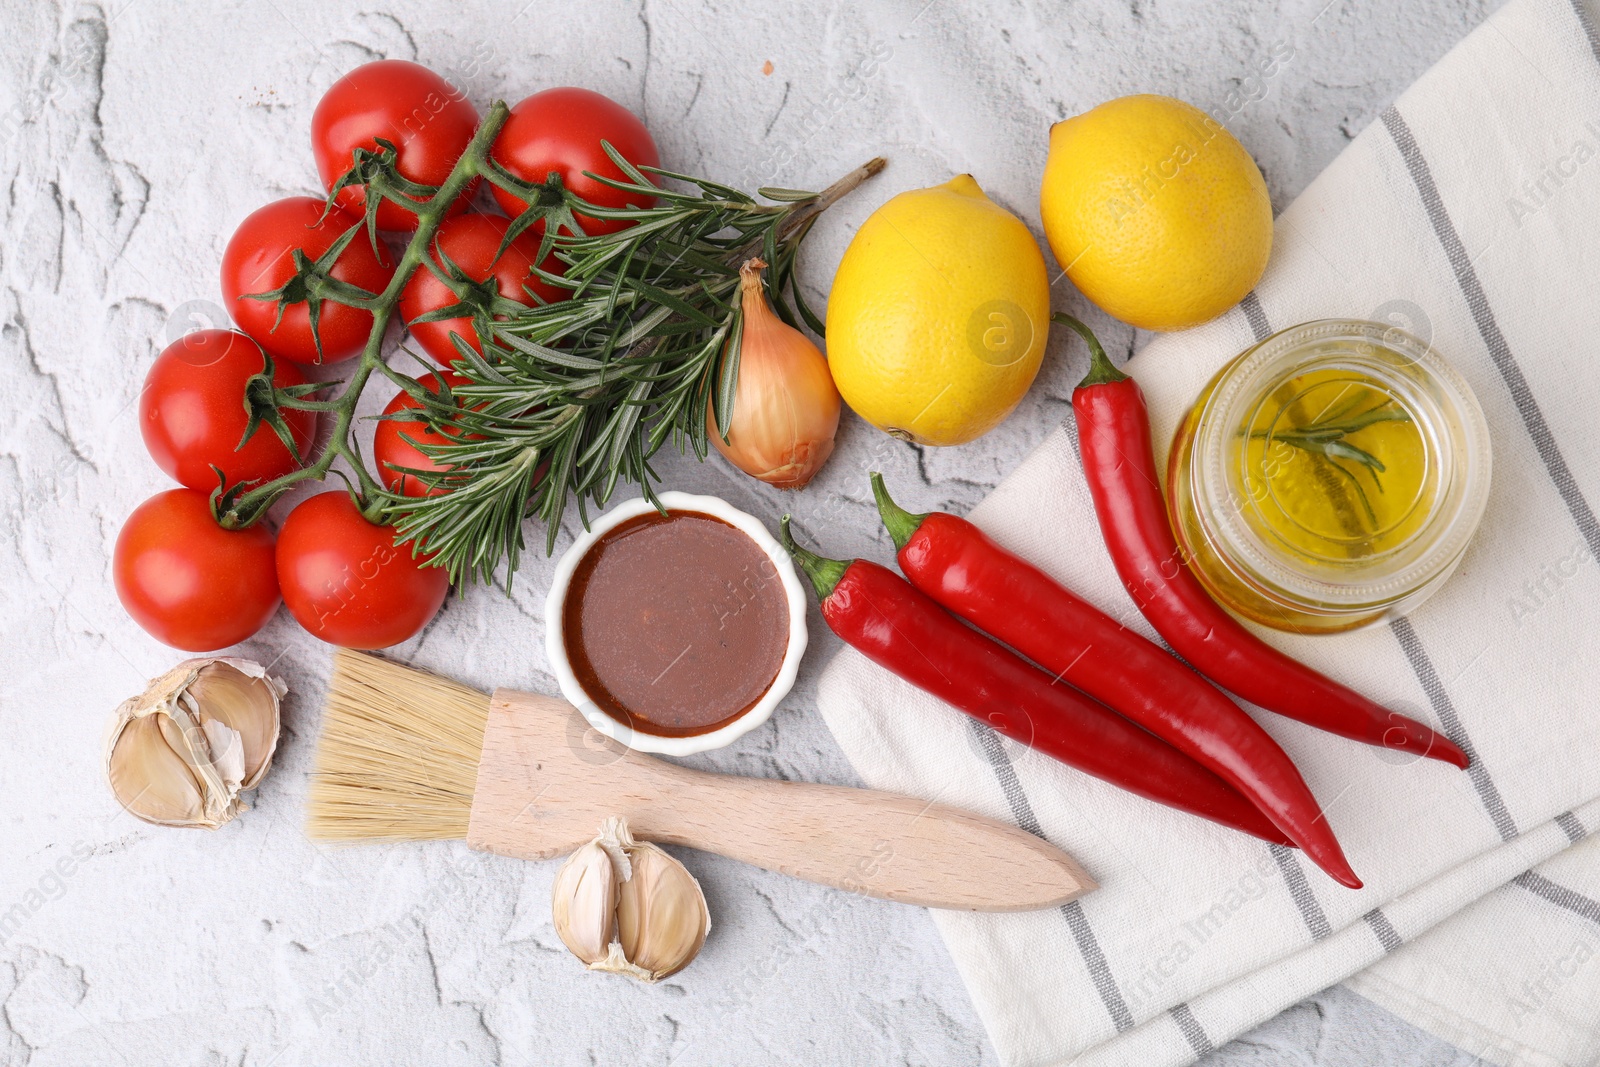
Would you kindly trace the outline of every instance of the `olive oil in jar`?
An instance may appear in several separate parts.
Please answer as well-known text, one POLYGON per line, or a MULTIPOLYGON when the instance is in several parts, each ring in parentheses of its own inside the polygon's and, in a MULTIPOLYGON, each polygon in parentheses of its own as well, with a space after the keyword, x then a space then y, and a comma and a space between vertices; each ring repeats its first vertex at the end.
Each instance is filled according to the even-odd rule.
POLYGON ((1486 505, 1491 463, 1487 425, 1471 390, 1430 345, 1383 324, 1350 320, 1318 320, 1282 331, 1249 348, 1214 376, 1179 427, 1169 458, 1167 499, 1182 558, 1211 594, 1230 610, 1266 626, 1302 633, 1346 631, 1413 608, 1440 586, 1457 565, 1486 505))
POLYGON ((1431 502, 1438 491, 1437 476, 1420 423, 1403 398, 1374 376, 1355 369, 1327 368, 1296 375, 1265 394, 1236 435, 1238 488, 1245 505, 1244 517, 1260 534, 1313 564, 1357 561, 1398 548, 1416 534, 1431 512, 1431 502))

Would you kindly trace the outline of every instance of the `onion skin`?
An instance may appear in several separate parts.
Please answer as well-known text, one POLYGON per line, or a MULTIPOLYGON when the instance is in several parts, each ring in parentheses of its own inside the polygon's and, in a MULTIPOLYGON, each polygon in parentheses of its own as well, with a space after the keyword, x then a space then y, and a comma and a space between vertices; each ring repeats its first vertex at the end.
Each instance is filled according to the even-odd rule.
POLYGON ((739 372, 728 439, 724 441, 716 426, 714 410, 708 408, 708 432, 715 447, 734 466, 757 479, 783 489, 799 489, 807 484, 832 454, 842 402, 823 353, 802 332, 780 320, 767 303, 760 278, 766 263, 753 258, 741 268, 741 299, 743 316, 739 372))

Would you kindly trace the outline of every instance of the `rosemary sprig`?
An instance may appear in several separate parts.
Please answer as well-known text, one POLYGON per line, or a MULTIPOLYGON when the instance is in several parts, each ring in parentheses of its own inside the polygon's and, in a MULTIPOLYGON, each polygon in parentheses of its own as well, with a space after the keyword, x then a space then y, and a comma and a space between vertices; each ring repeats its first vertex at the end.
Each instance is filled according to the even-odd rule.
POLYGON ((1366 469, 1379 493, 1384 491, 1379 475, 1386 472, 1386 466, 1374 455, 1346 440, 1348 436, 1380 422, 1410 422, 1410 413, 1391 397, 1364 411, 1356 412, 1364 401, 1359 395, 1354 401, 1333 412, 1325 412, 1311 423, 1293 430, 1268 430, 1251 432, 1250 438, 1282 442, 1325 461, 1329 468, 1350 483, 1370 523, 1377 525, 1376 513, 1356 473, 1337 461, 1342 460, 1366 469))
POLYGON ((522 519, 535 513, 547 524, 546 550, 552 549, 569 496, 587 522, 587 502, 603 506, 621 481, 638 484, 654 500, 652 457, 668 440, 704 459, 709 447, 709 421, 726 434, 737 377, 739 328, 738 265, 754 253, 769 256, 771 297, 781 316, 822 329, 795 283, 794 264, 800 243, 819 213, 884 165, 875 159, 820 194, 763 188, 757 198, 708 180, 648 167, 650 176, 611 153, 629 179, 608 184, 659 201, 651 208, 612 210, 583 205, 580 212, 633 223, 617 233, 592 236, 546 233, 545 244, 566 267, 561 275, 543 273, 544 280, 571 292, 566 300, 517 310, 505 319, 476 318, 480 338, 488 338, 482 357, 464 346, 455 368, 469 380, 454 390, 465 409, 454 417, 463 434, 422 451, 453 469, 433 482, 451 491, 429 498, 392 498, 390 515, 404 537, 451 569, 453 578, 491 580, 503 561, 508 582, 523 547, 522 519), (662 186, 667 180, 689 186, 689 191, 662 186))

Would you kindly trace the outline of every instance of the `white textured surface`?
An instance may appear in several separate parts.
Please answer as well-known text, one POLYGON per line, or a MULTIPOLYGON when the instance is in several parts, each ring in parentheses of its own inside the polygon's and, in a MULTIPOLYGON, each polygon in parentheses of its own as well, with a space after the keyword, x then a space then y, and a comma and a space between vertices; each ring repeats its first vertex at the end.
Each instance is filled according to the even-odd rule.
MULTIPOLYGON (((218 301, 217 262, 235 223, 266 199, 316 190, 306 133, 317 96, 343 70, 377 56, 416 58, 463 85, 477 104, 570 82, 606 91, 646 117, 669 165, 741 184, 820 185, 876 152, 891 156, 890 169, 817 228, 804 264, 817 301, 855 223, 890 194, 966 171, 1036 227, 1035 190, 1049 122, 1126 91, 1161 90, 1228 113, 1282 206, 1415 76, 1484 16, 1484 3, 1422 0, 1399 12, 1377 4, 1292 0, 1256 13, 1247 2, 1095 0, 1073 5, 960 7, 952 0, 848 7, 594 4, 575 9, 536 1, 515 19, 482 2, 355 7, 284 0, 186 7, 149 0, 71 7, 5 0, 0 48, 0 398, 0 627, 0 1064, 527 1064, 597 1062, 743 1063, 769 1059, 859 1063, 976 1064, 995 1060, 932 926, 920 911, 843 896, 697 853, 686 856, 709 895, 717 928, 694 967, 656 989, 583 974, 557 943, 547 917, 551 866, 481 858, 452 845, 329 852, 297 831, 328 656, 282 614, 243 650, 277 668, 293 689, 279 762, 249 815, 214 835, 153 829, 118 813, 100 781, 100 735, 111 707, 177 658, 124 618, 110 586, 108 556, 121 519, 165 481, 144 454, 129 406, 155 351, 218 301), (1269 79, 1244 82, 1280 40, 1296 49, 1269 79), (86 856, 65 879, 51 872, 74 850, 86 856)), ((785 499, 711 464, 662 463, 670 487, 715 493, 760 516, 791 509, 831 555, 889 555, 869 506, 865 470, 882 468, 906 504, 967 509, 1057 423, 1082 366, 1056 345, 1034 392, 1002 430, 965 448, 919 454, 847 419, 835 459, 811 490, 785 499)), ((531 555, 511 599, 472 590, 400 654, 473 683, 554 689, 543 663, 540 612, 551 564, 531 555)), ((1211 1064, 1466 1064, 1470 1059, 1409 1029, 1355 996, 1335 989, 1215 1054, 1211 1064)), ((848 782, 853 775, 812 709, 814 678, 834 639, 821 633, 798 688, 769 725, 698 764, 744 773, 848 782)), ((1097 317, 1114 352, 1136 338, 1097 317)), ((1057 304, 1082 309, 1064 283, 1057 304)))

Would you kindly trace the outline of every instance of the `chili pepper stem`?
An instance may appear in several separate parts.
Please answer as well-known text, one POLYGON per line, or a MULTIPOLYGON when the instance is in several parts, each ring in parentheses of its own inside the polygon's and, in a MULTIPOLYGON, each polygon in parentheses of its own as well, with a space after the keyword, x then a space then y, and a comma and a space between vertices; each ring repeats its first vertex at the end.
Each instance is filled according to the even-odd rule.
POLYGON ((802 547, 794 540, 790 528, 790 515, 783 515, 780 521, 780 540, 785 549, 790 553, 809 579, 820 600, 826 599, 833 591, 850 565, 850 561, 835 560, 822 557, 802 547))
POLYGON ((881 472, 870 472, 871 485, 881 519, 898 551, 906 545, 929 514, 912 514, 895 503, 888 493, 881 472))
POLYGON ((1116 368, 1107 355, 1103 347, 1089 327, 1071 315, 1057 312, 1051 316, 1051 321, 1069 327, 1083 338, 1090 351, 1091 363, 1089 371, 1077 385, 1078 389, 1125 380, 1128 376, 1116 368))

